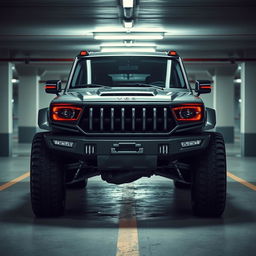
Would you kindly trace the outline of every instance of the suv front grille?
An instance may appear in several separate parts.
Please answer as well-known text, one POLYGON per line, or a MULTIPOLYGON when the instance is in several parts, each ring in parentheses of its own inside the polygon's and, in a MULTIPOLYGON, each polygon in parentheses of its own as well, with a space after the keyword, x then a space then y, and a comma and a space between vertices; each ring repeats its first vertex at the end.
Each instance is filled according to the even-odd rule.
POLYGON ((174 120, 171 112, 171 108, 167 106, 145 106, 131 105, 113 106, 86 106, 83 112, 83 114, 79 123, 79 127, 86 133, 168 133, 174 128, 176 124, 174 120))

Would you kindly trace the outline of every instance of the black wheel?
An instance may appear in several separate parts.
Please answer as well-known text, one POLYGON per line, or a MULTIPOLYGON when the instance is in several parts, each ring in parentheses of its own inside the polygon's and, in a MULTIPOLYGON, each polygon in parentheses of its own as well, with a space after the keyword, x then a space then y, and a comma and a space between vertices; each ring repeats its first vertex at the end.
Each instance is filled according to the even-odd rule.
POLYGON ((66 187, 70 189, 84 189, 87 185, 88 179, 86 179, 70 184, 66 184, 66 187))
POLYGON ((197 163, 195 163, 193 172, 191 193, 192 195, 192 206, 194 214, 198 216, 207 217, 217 217, 221 216, 225 208, 226 194, 226 159, 225 146, 223 138, 220 133, 212 133, 210 141, 207 150, 201 154, 199 159, 197 163))
POLYGON ((181 182, 177 181, 173 181, 174 183, 175 188, 182 189, 189 189, 191 186, 191 184, 181 182))
POLYGON ((64 173, 61 169, 61 167, 58 162, 54 155, 50 153, 45 143, 43 136, 44 133, 37 133, 33 138, 31 154, 31 166, 30 168, 31 176, 30 184, 32 209, 34 213, 37 217, 47 217, 58 216, 64 213, 65 206, 65 188, 64 173))

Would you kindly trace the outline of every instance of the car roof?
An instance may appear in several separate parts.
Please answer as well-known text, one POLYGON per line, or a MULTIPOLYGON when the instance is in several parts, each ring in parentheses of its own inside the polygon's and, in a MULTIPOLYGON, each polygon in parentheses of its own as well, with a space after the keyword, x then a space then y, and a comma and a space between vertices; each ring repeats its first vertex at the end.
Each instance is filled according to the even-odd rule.
POLYGON ((159 57, 176 58, 180 57, 178 55, 174 56, 170 56, 169 57, 168 52, 129 52, 129 50, 126 51, 128 52, 88 52, 88 55, 84 56, 81 56, 80 53, 77 57, 81 58, 96 57, 116 56, 142 56, 159 57))

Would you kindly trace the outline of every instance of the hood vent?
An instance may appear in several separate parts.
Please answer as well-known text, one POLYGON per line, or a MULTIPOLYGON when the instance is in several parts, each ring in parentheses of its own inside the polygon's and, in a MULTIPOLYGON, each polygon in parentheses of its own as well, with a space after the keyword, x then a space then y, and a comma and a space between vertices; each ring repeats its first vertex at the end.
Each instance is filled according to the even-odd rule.
POLYGON ((127 95, 127 97, 132 96, 155 96, 154 92, 102 92, 101 91, 100 96, 122 96, 126 97, 127 95))

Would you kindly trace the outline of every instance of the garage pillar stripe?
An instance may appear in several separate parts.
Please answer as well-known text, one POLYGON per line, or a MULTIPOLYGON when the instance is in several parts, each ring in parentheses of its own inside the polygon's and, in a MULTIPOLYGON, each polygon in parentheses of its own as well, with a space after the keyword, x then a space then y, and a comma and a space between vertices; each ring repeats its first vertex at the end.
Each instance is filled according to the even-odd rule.
POLYGON ((1 116, 0 123, 0 156, 10 156, 12 153, 12 147, 13 117, 13 110, 12 101, 13 95, 12 80, 11 82, 12 76, 12 67, 11 63, 5 62, 7 63, 1 63, 0 66, 0 93, 1 97, 0 104, 0 118, 1 116))
POLYGON ((256 81, 256 62, 244 62, 241 66, 241 81, 242 79, 241 88, 241 151, 243 156, 256 156, 255 143, 256 145, 256 120, 255 116, 256 102, 255 97, 256 99, 255 79, 256 81))
POLYGON ((214 78, 213 76, 214 84, 213 92, 214 96, 214 107, 216 111, 216 131, 222 133, 223 136, 226 143, 234 143, 234 124, 235 126, 234 119, 234 75, 236 67, 234 66, 227 67, 216 68, 214 78))
POLYGON ((16 67, 20 75, 19 78, 20 82, 19 87, 19 108, 18 133, 19 143, 31 143, 34 135, 37 131, 37 125, 39 101, 39 77, 35 68, 26 67, 16 67))

